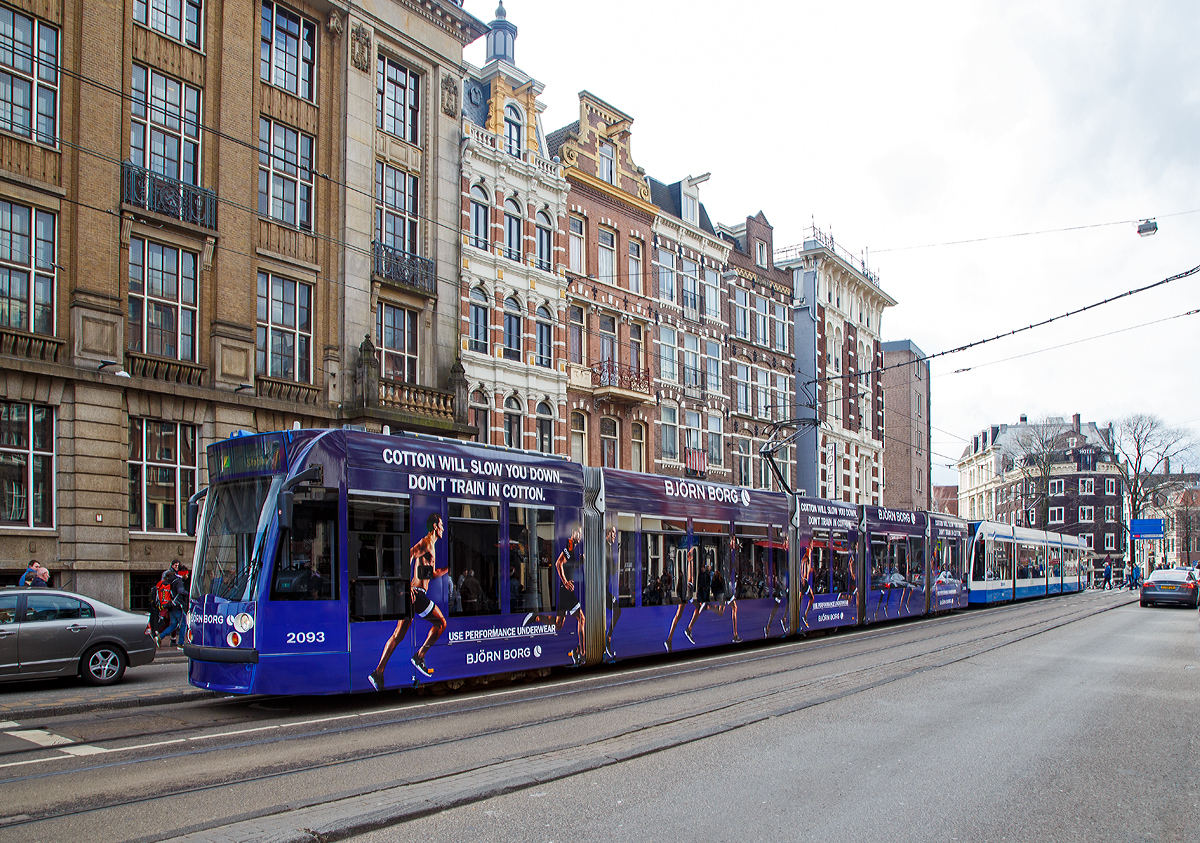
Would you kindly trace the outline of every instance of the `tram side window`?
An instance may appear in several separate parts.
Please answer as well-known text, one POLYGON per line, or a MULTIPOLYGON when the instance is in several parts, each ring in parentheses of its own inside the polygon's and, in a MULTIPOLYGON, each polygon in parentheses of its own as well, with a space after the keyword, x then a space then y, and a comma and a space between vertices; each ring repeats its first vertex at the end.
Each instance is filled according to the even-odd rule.
MULTIPOLYGON (((554 511, 550 509, 526 508, 509 506, 509 611, 516 613, 538 612, 550 609, 550 596, 555 575, 552 567, 553 563, 554 511)), ((465 601, 462 608, 463 614, 478 614, 478 609, 468 612, 465 601)), ((462 598, 466 601, 466 591, 462 598)))
POLYGON ((494 503, 453 502, 449 503, 449 573, 459 590, 462 609, 457 611, 458 600, 451 607, 451 614, 464 614, 491 615, 500 613, 499 588, 500 554, 499 505, 494 503), (479 586, 477 599, 468 607, 466 584, 472 578, 479 586))
POLYGON ((636 515, 623 513, 617 515, 616 524, 610 525, 606 532, 606 551, 609 574, 616 573, 616 585, 620 608, 626 608, 634 605, 635 573, 637 542, 636 515))
POLYGON ((686 573, 685 525, 681 522, 673 522, 660 519, 642 517, 643 544, 641 561, 642 605, 671 605, 683 602, 687 582, 686 573), (676 574, 683 570, 684 578, 682 583, 677 582, 676 574))
POLYGON ((926 586, 924 573, 925 541, 924 537, 909 537, 908 570, 908 581, 911 586, 923 590, 926 586))
POLYGON ((1040 577, 1037 549, 1034 545, 1019 543, 1016 545, 1017 551, 1017 578, 1022 579, 1040 577))
POLYGON ((1011 542, 997 540, 992 543, 992 555, 990 564, 988 568, 989 579, 1009 580, 1013 578, 1013 547, 1011 542))
POLYGON ((409 612, 411 565, 410 503, 404 499, 385 499, 351 498, 348 502, 348 553, 350 592, 350 621, 396 620, 409 612))
POLYGON ((736 598, 741 599, 751 599, 767 597, 769 580, 768 561, 769 540, 766 525, 734 524, 735 539, 734 560, 736 598))
POLYGON ((336 555, 335 526, 337 515, 337 501, 324 501, 298 502, 294 505, 293 524, 288 541, 281 545, 272 580, 271 600, 338 600, 338 579, 335 562, 336 555))
POLYGON ((814 531, 810 551, 810 570, 808 587, 817 595, 830 594, 830 535, 828 531, 814 531))
POLYGON ((730 541, 728 524, 719 522, 706 522, 696 521, 693 526, 695 543, 697 550, 695 561, 697 566, 695 570, 698 601, 702 603, 728 599, 730 595, 730 579, 733 575, 729 562, 730 541))

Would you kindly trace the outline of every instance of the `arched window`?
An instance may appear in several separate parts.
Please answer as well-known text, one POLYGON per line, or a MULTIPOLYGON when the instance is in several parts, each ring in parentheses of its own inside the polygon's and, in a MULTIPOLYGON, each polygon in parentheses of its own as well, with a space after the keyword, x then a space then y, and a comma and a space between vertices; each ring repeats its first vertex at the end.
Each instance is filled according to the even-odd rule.
POLYGON ((572 412, 571 417, 571 459, 582 464, 586 464, 587 439, 586 418, 582 412, 572 412))
POLYGON ((486 394, 481 390, 477 389, 472 392, 470 398, 470 423, 477 428, 476 441, 485 444, 490 443, 490 414, 486 394))
POLYGON ((630 452, 631 470, 641 472, 645 472, 645 426, 641 423, 634 423, 631 425, 630 436, 631 445, 630 452))
POLYGON ((470 302, 468 350, 477 352, 488 353, 488 332, 489 328, 488 297, 485 291, 479 288, 473 288, 470 295, 470 302))
POLYGON ((510 155, 520 157, 522 153, 522 120, 520 110, 514 105, 508 104, 505 109, 505 148, 510 155))
POLYGON ((553 331, 551 311, 543 305, 537 308, 535 363, 539 366, 547 368, 552 367, 552 337, 553 331))
POLYGON ((522 218, 520 204, 516 199, 510 198, 505 202, 505 245, 504 250, 505 256, 511 260, 520 262, 521 258, 522 218))
POLYGON ((550 403, 542 401, 537 406, 537 450, 544 453, 553 453, 553 411, 550 403))
POLYGON ((470 196, 471 216, 470 222, 471 226, 470 239, 471 244, 477 248, 487 250, 489 246, 489 198, 485 190, 480 185, 476 185, 471 188, 470 196))
POLYGON ((514 396, 510 396, 505 400, 504 409, 504 443, 506 447, 517 448, 522 447, 521 441, 522 421, 520 400, 514 396))
POLYGON ((619 468, 618 432, 620 427, 615 419, 607 417, 602 417, 600 423, 601 466, 611 468, 619 468))
POLYGON ((539 269, 550 271, 552 267, 552 223, 549 215, 544 211, 540 211, 537 215, 536 262, 539 269))
POLYGON ((509 360, 520 361, 522 348, 521 335, 522 326, 521 303, 514 297, 510 297, 505 300, 504 319, 504 347, 503 352, 504 358, 509 360))

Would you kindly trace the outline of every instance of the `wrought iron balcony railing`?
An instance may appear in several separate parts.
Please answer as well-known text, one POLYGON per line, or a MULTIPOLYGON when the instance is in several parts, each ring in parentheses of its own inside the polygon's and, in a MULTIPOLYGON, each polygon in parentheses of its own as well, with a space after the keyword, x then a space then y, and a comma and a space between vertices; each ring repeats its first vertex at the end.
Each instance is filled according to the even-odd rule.
POLYGON ((436 295, 436 280, 435 265, 433 261, 386 245, 377 241, 373 241, 373 273, 391 283, 406 286, 430 295, 436 295))
POLYGON ((186 184, 176 179, 155 173, 127 161, 122 163, 122 202, 159 214, 213 230, 217 229, 217 196, 213 191, 186 184))
POLYGON ((648 369, 642 369, 624 365, 620 365, 614 361, 601 361, 591 366, 593 387, 614 387, 641 393, 650 395, 650 374, 648 369))

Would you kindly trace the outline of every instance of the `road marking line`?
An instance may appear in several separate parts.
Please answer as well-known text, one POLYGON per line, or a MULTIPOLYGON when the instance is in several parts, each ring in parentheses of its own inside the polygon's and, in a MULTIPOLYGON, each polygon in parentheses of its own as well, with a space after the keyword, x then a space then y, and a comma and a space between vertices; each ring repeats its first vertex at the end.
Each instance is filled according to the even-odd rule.
POLYGON ((16 728, 20 726, 19 722, 11 721, 0 721, 0 730, 7 730, 16 728))
POLYGON ((99 754, 108 752, 111 750, 93 745, 81 744, 66 747, 62 747, 58 750, 73 756, 81 756, 99 754))
POLYGON ((7 731, 6 734, 42 746, 48 747, 66 744, 75 743, 71 739, 40 729, 31 729, 27 730, 17 730, 7 731))

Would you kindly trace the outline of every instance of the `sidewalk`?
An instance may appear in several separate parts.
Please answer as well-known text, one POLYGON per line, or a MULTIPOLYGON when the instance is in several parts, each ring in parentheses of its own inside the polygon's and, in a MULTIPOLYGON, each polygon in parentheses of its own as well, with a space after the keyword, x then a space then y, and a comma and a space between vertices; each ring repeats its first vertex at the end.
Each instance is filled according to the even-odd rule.
POLYGON ((67 678, 24 682, 5 683, 0 686, 0 721, 13 721, 25 724, 31 719, 81 714, 89 711, 120 709, 183 702, 216 697, 221 694, 193 687, 187 683, 187 659, 180 650, 161 649, 150 665, 128 669, 121 682, 111 686, 99 687, 88 686, 78 679, 67 678))

